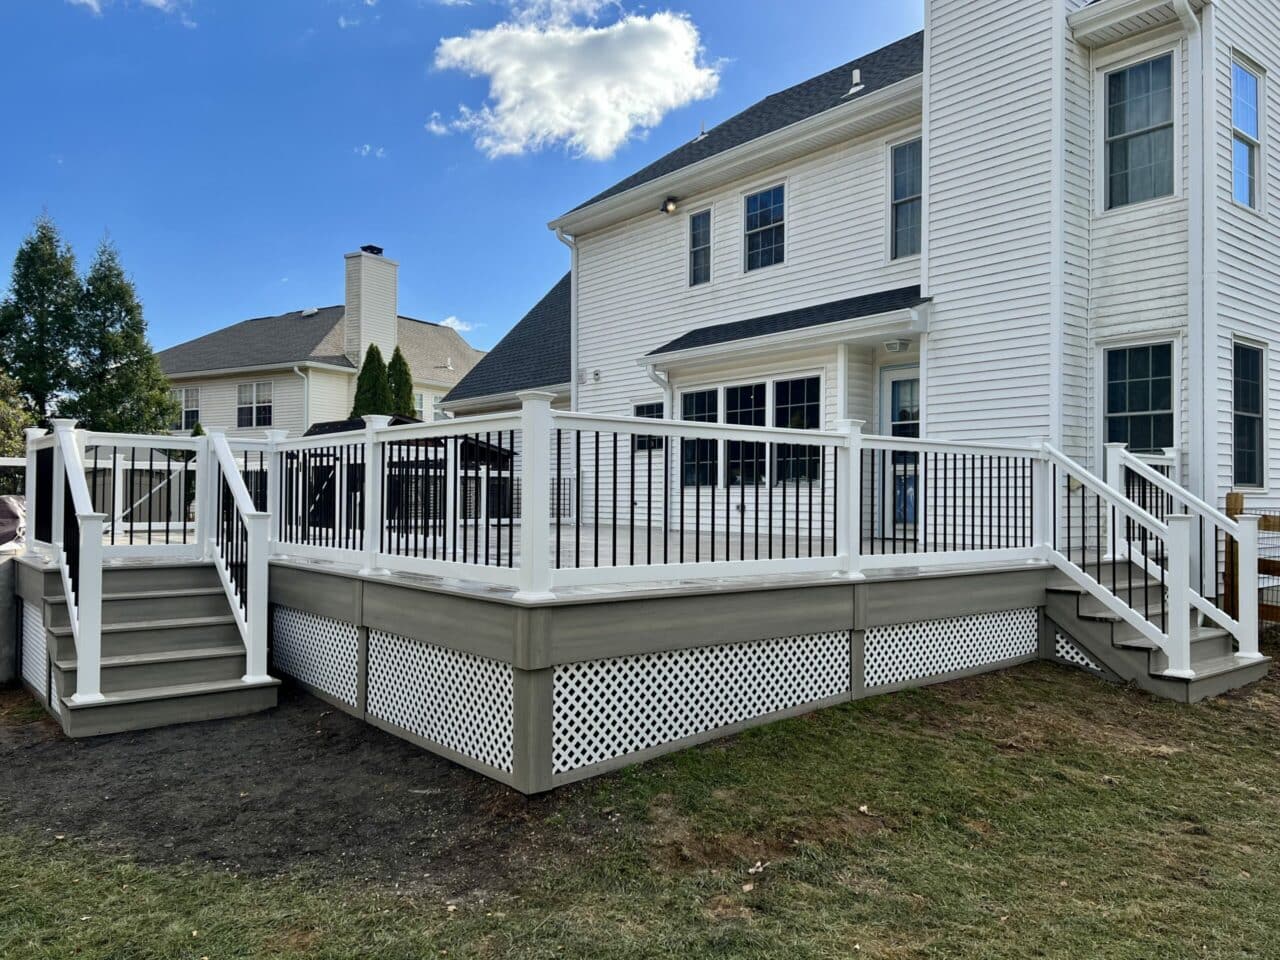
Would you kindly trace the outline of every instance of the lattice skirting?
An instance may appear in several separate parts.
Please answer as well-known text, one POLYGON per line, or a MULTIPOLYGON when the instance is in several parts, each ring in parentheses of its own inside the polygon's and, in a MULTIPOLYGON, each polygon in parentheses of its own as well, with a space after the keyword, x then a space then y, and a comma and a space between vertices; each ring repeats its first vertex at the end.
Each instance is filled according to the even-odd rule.
POLYGON ((50 664, 48 660, 42 604, 38 603, 24 602, 22 606, 22 676, 26 683, 43 698, 48 688, 50 664))
POLYGON ((352 707, 358 707, 359 640, 357 627, 353 624, 323 617, 283 606, 275 606, 273 610, 272 654, 275 667, 279 672, 302 682, 352 707))
POLYGON ((372 717, 503 772, 511 773, 513 761, 513 671, 511 665, 372 629, 368 641, 368 674, 367 713, 372 717))
POLYGON ((1095 673, 1102 673, 1102 668, 1069 638, 1060 632, 1055 632, 1055 658, 1062 663, 1081 667, 1095 673))
POLYGON ((961 672, 1036 654, 1038 646, 1038 610, 1031 608, 875 627, 867 630, 865 646, 865 687, 872 689, 961 672))
POLYGON ((835 632, 558 665, 554 670, 553 774, 561 774, 754 718, 838 696, 849 691, 850 632, 835 632))

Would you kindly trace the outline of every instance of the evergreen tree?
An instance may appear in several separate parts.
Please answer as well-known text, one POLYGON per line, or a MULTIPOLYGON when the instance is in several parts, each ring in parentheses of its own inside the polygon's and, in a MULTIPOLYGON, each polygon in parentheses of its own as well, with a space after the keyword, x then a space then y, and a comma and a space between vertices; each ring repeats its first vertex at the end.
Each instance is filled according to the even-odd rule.
POLYGON ((205 436, 206 432, 198 420, 194 425, 190 432, 190 436, 194 438, 205 436))
POLYGON ((0 457, 24 457, 26 441, 24 431, 27 427, 34 426, 34 421, 22 400, 16 382, 4 372, 0 370, 0 457))
POLYGON ((393 411, 393 404, 386 365, 377 344, 373 344, 368 349, 358 376, 354 403, 350 417, 354 419, 369 415, 391 415, 393 411))
POLYGON ((10 375, 17 381, 19 393, 36 418, 43 422, 51 417, 58 402, 73 386, 75 349, 78 339, 77 306, 81 295, 73 251, 62 241, 53 221, 45 214, 37 220, 31 234, 24 240, 15 257, 8 296, 0 305, 0 347, 10 375))
POLYGON ((389 384, 392 400, 391 412, 395 415, 410 417, 416 416, 416 407, 414 401, 412 376, 408 363, 397 345, 387 369, 389 384))
POLYGON ((177 404, 147 338, 146 323, 133 284, 125 274, 114 246, 104 239, 84 283, 77 312, 80 340, 75 355, 74 395, 62 408, 85 428, 108 432, 150 434, 168 431, 178 415, 177 404))

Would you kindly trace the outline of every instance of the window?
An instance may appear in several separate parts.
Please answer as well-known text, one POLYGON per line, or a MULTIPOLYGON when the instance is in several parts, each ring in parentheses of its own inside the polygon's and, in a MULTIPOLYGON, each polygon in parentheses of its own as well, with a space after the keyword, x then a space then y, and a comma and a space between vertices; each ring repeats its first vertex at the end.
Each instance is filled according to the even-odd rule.
POLYGON ((784 185, 780 185, 748 196, 745 202, 745 271, 751 271, 784 262, 784 240, 785 196, 784 185))
POLYGON ((426 419, 425 413, 426 409, 425 394, 421 393, 414 393, 413 398, 416 418, 421 421, 426 419))
POLYGON ((891 243, 891 259, 920 255, 921 247, 922 199, 922 143, 920 139, 893 147, 892 154, 891 243))
POLYGON ((268 427, 272 425, 272 381, 238 385, 237 409, 237 428, 268 427))
POLYGON ((711 214, 709 210, 693 214, 689 220, 689 283, 691 287, 709 283, 711 278, 711 214))
POLYGON ((192 430, 199 421, 200 416, 199 407, 199 388, 189 387, 185 388, 176 388, 171 391, 174 400, 180 409, 173 426, 173 430, 192 430))
MULTIPOLYGON (((632 439, 632 447, 635 452, 654 451, 663 451, 664 437, 656 435, 634 435, 632 439)), ((660 402, 635 404, 634 413, 635 418, 645 418, 661 420, 665 418, 664 404, 660 402)))
POLYGON ((1259 207, 1259 162, 1261 135, 1260 118, 1260 79, 1258 74, 1236 61, 1233 65, 1232 95, 1233 103, 1233 196, 1236 202, 1254 209, 1259 207))
POLYGON ((1233 384, 1234 401, 1233 408, 1233 467, 1234 483, 1242 486, 1265 487, 1263 428, 1263 350, 1237 342, 1234 346, 1233 384))
MULTIPOLYGON (((767 425, 766 386, 763 382, 757 384, 727 387, 725 391, 725 424, 749 426, 763 426, 767 425)), ((756 442, 726 441, 726 483, 730 486, 762 483, 765 479, 765 444, 756 442)))
MULTIPOLYGON (((820 377, 809 377, 774 382, 774 426, 781 428, 816 430, 821 426, 820 377)), ((775 483, 797 480, 818 480, 820 473, 820 449, 815 446, 779 444, 776 449, 775 483)))
MULTIPOLYGON (((710 439, 685 439, 681 443, 682 461, 682 486, 712 485, 718 481, 718 442, 710 439)), ((682 394, 682 420, 712 423, 718 422, 718 391, 714 389, 682 394)))
POLYGON ((1132 452, 1156 452, 1173 446, 1174 438, 1172 375, 1172 345, 1167 343, 1109 350, 1105 354, 1106 380, 1106 443, 1126 443, 1132 452))
POLYGON ((1167 54, 1106 75, 1106 208, 1113 209, 1171 195, 1174 191, 1174 133, 1172 79, 1172 54, 1167 54))

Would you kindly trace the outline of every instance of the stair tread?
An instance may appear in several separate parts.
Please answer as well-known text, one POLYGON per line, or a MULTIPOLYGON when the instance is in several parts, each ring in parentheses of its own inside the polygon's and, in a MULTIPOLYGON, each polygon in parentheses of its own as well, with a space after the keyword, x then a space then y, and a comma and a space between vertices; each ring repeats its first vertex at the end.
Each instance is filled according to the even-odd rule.
POLYGON ((1239 670, 1243 670, 1264 663, 1269 663, 1271 658, 1265 657, 1258 659, 1246 659, 1233 654, 1229 656, 1212 658, 1198 663, 1193 663, 1194 677, 1190 680, 1202 680, 1239 670))
MULTIPOLYGON (((230 624, 236 624, 234 616, 229 614, 198 617, 190 617, 142 621, 132 621, 102 624, 103 634, 128 632, 140 630, 153 630, 174 629, 193 626, 204 626, 230 624)), ((47 626, 48 632, 56 636, 69 636, 73 634, 72 628, 68 626, 47 626)))
MULTIPOLYGON (((142 653, 104 656, 100 659, 103 668, 158 663, 179 662, 237 656, 244 656, 245 650, 242 644, 225 644, 221 645, 180 650, 167 650, 142 653)), ((56 666, 62 670, 75 670, 78 665, 78 658, 67 658, 54 661, 56 666)))
POLYGON ((279 685, 280 681, 274 678, 263 681, 246 682, 242 677, 230 680, 210 681, 127 690, 104 692, 103 699, 87 703, 75 703, 70 696, 61 698, 64 705, 73 710, 99 708, 107 706, 128 704, 152 700, 169 699, 242 690, 250 690, 279 685))
MULTIPOLYGON (((212 595, 225 593, 222 586, 214 586, 187 588, 180 588, 131 591, 103 591, 103 602, 115 600, 150 600, 174 598, 186 598, 212 595)), ((66 600, 64 595, 54 598, 45 598, 53 605, 65 605, 66 600)))
MULTIPOLYGON (((1190 641, 1193 646, 1197 643, 1225 637, 1229 635, 1227 631, 1216 627, 1201 627, 1192 627, 1190 641)), ((1114 640, 1115 646, 1131 649, 1156 649, 1157 645, 1145 637, 1135 636, 1114 640)))

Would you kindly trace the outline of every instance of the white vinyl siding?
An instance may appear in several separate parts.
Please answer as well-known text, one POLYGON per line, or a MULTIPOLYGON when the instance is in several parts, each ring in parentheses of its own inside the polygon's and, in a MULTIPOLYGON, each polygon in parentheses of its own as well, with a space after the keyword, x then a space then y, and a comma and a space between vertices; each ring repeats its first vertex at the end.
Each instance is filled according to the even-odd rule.
MULTIPOLYGON (((229 376, 176 382, 175 386, 191 386, 200 388, 201 425, 208 432, 221 431, 233 436, 262 437, 265 427, 241 428, 237 427, 238 386, 249 381, 246 376, 229 376)), ((291 435, 299 435, 304 429, 302 380, 289 370, 269 375, 255 374, 253 382, 270 379, 272 383, 272 429, 288 429, 291 435)))

